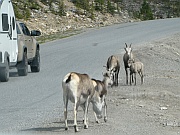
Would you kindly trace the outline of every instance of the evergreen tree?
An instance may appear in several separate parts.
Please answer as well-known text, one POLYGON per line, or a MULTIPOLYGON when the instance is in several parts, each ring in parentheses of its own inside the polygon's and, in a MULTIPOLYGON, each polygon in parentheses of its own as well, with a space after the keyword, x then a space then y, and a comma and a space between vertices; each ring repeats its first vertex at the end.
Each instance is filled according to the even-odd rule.
POLYGON ((95 3, 95 10, 103 12, 103 8, 105 3, 105 0, 96 0, 94 1, 95 3))
POLYGON ((74 2, 77 7, 85 10, 88 11, 90 10, 89 1, 90 0, 75 0, 74 2))
POLYGON ((65 7, 64 2, 65 1, 61 0, 59 2, 59 14, 60 16, 64 16, 65 14, 65 7))
POLYGON ((153 16, 152 11, 150 6, 147 2, 146 0, 144 0, 144 1, 140 10, 140 19, 145 20, 153 20, 153 16))
POLYGON ((108 0, 107 3, 107 12, 113 15, 114 15, 115 11, 115 7, 113 6, 112 5, 110 0, 108 0))
POLYGON ((94 7, 92 2, 90 9, 90 17, 93 21, 95 17, 94 14, 94 7))

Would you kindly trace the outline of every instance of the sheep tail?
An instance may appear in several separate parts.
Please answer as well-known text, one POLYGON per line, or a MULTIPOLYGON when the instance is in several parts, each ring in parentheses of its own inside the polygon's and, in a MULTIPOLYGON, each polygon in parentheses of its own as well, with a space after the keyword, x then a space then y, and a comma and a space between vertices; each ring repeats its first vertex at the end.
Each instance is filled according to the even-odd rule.
POLYGON ((63 82, 65 83, 69 83, 71 80, 71 73, 69 73, 64 77, 63 82))

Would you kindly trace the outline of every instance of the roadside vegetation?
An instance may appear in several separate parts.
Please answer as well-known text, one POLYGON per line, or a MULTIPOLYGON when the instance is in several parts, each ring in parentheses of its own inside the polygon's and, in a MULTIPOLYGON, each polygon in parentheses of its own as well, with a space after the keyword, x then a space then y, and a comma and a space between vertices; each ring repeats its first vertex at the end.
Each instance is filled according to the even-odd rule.
MULTIPOLYGON (((68 0, 70 1, 78 8, 74 11, 78 14, 83 14, 88 16, 92 18, 93 20, 94 16, 94 12, 109 13, 113 15, 118 13, 122 10, 127 10, 131 15, 132 13, 132 17, 141 19, 142 20, 151 20, 156 18, 160 18, 167 17, 165 18, 176 17, 180 17, 180 1, 178 0, 68 0)), ((60 16, 64 16, 66 12, 66 6, 64 3, 65 0, 13 0, 14 10, 15 8, 16 17, 19 19, 23 19, 27 20, 30 16, 31 14, 31 10, 43 10, 43 6, 38 3, 40 2, 44 4, 49 6, 49 11, 50 11, 55 14, 60 16), (54 9, 54 4, 58 8, 54 9)), ((43 11, 46 12, 48 11, 43 11)))
MULTIPOLYGON (((29 22, 35 26, 35 22, 37 26, 36 28, 39 28, 43 34, 41 35, 44 36, 39 38, 40 42, 46 42, 46 40, 52 40, 65 37, 79 33, 74 29, 81 25, 70 24, 70 22, 77 23, 81 23, 85 25, 84 22, 93 22, 92 24, 98 23, 102 26, 106 26, 104 24, 105 21, 110 20, 107 15, 108 14, 114 18, 119 16, 123 19, 128 19, 129 18, 133 20, 147 20, 160 19, 167 18, 180 17, 180 0, 12 0, 17 20, 26 21, 24 22, 29 22), (66 24, 67 28, 64 26, 66 30, 61 31, 60 29, 58 32, 57 28, 52 32, 47 33, 47 31, 50 31, 50 28, 60 24, 66 24), (53 20, 48 18, 47 14, 54 16, 53 20), (42 19, 40 20, 37 14, 41 14, 42 19), (66 16, 71 12, 71 18, 66 16), (66 4, 70 2, 70 6, 66 4), (40 29, 39 25, 43 26, 40 29), (101 16, 105 16, 101 19, 101 16), (77 32, 71 32, 75 30, 77 32), (69 27, 70 29, 66 29, 69 27), (66 33, 70 33, 69 35, 66 33), (33 15, 36 14, 36 16, 33 15)), ((86 25, 87 27, 91 27, 91 25, 86 25)), ((62 26, 58 28, 63 28, 62 26)), ((124 21, 127 22, 129 21, 124 21)))
POLYGON ((79 34, 83 32, 83 30, 69 30, 67 31, 66 31, 62 33, 61 32, 49 35, 41 36, 40 36, 36 38, 38 42, 39 43, 41 43, 39 44, 43 43, 55 40, 69 37, 75 35, 79 34))

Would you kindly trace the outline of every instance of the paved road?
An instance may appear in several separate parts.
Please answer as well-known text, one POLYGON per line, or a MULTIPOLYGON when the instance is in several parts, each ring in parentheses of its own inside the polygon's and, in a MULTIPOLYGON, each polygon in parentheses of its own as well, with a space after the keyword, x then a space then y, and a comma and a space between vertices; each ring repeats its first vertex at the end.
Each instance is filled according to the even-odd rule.
POLYGON ((118 54, 123 52, 124 43, 133 43, 133 46, 146 42, 161 38, 180 32, 180 18, 178 19, 173 19, 161 20, 142 22, 121 24, 102 28, 94 30, 88 30, 87 32, 68 38, 46 43, 41 45, 41 72, 36 74, 37 73, 29 73, 27 77, 18 77, 16 70, 11 70, 10 77, 10 81, 6 83, 0 83, 0 133, 7 132, 11 132, 13 133, 21 131, 28 130, 35 128, 42 123, 53 119, 63 115, 62 90, 61 85, 61 81, 64 75, 71 71, 74 71, 84 73, 88 73, 91 77, 99 79, 103 78, 102 77, 103 65, 105 65, 107 58, 112 54, 118 54))

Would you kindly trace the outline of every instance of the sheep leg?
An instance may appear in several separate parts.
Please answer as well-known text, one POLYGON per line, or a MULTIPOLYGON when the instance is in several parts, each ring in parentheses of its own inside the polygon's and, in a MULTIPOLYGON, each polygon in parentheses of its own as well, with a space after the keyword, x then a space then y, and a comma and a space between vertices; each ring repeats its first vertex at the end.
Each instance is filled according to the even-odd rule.
MULTIPOLYGON (((85 112, 85 104, 82 104, 81 106, 84 112, 85 112)), ((84 122, 84 117, 83 119, 83 124, 84 122)), ((88 117, 87 120, 88 122, 88 117)))
POLYGON ((64 111, 65 125, 65 130, 68 130, 67 117, 67 111, 68 101, 67 96, 64 96, 63 100, 64 98, 64 111))
POLYGON ((78 132, 79 130, 77 126, 77 112, 78 104, 77 106, 78 102, 77 104, 77 99, 75 99, 74 108, 74 128, 75 132, 78 132))
POLYGON ((116 72, 116 86, 118 86, 118 72, 116 72))
POLYGON ((117 85, 119 82, 119 73, 120 69, 118 69, 117 74, 117 85))
POLYGON ((135 84, 133 85, 136 85, 136 73, 134 73, 134 78, 135 84))
POLYGON ((127 68, 125 68, 126 74, 126 83, 128 86, 128 72, 127 68))
POLYGON ((130 85, 132 85, 132 83, 133 73, 130 72, 130 85))
POLYGON ((104 97, 104 121, 107 122, 107 106, 105 98, 105 95, 104 97))
POLYGON ((141 78, 141 86, 143 83, 143 74, 140 70, 139 74, 141 78))
POLYGON ((144 81, 144 77, 142 71, 141 73, 141 85, 142 85, 144 81))
POLYGON ((116 85, 116 79, 115 81, 116 77, 115 79, 115 73, 113 71, 113 85, 116 85))
POLYGON ((141 78, 141 86, 143 83, 143 75, 141 78))
POLYGON ((113 81, 114 79, 114 84, 116 87, 116 73, 114 71, 114 76, 113 81))
POLYGON ((134 78, 132 73, 132 83, 134 83, 134 78))
POLYGON ((89 95, 86 101, 85 105, 84 118, 84 129, 88 129, 87 118, 88 110, 89 104, 89 100, 90 98, 89 95))
POLYGON ((133 72, 131 77, 132 83, 134 83, 134 76, 133 72))
POLYGON ((95 119, 96 123, 100 123, 98 118, 97 117, 96 113, 94 112, 95 119))

